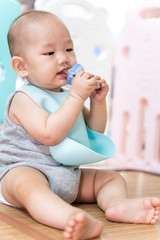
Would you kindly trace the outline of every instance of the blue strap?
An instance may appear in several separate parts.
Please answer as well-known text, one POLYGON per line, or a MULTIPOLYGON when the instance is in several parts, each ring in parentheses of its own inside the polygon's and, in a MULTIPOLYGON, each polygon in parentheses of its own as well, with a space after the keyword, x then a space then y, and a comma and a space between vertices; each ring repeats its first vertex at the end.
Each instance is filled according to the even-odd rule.
MULTIPOLYGON (((83 119, 83 115, 81 112, 73 128, 70 132, 65 139, 58 144, 54 146, 49 146, 50 152, 54 159, 62 164, 67 165, 78 165, 94 163, 100 161, 104 160, 113 156, 115 152, 115 146, 111 139, 104 135, 94 131, 88 128, 85 124, 83 119)), ((18 90, 24 92, 28 94, 35 102, 43 108, 50 113, 55 112, 63 103, 69 92, 62 94, 61 99, 62 99, 60 102, 59 94, 53 96, 47 91, 41 89, 30 84, 25 84, 18 90)))

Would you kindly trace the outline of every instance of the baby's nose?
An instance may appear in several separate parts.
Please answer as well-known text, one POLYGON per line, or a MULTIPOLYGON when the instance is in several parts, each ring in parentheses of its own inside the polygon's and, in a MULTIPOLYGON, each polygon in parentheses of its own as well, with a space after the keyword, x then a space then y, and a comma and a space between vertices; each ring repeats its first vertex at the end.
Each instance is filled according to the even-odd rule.
POLYGON ((61 53, 60 55, 59 53, 58 59, 58 63, 59 65, 69 62, 69 60, 65 53, 61 53))

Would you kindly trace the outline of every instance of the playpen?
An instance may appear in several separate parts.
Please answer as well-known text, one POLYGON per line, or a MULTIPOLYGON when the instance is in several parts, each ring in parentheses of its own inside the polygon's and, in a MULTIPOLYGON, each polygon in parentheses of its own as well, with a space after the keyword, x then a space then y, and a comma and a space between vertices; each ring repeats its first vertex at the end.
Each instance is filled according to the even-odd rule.
POLYGON ((114 84, 114 88, 112 124, 111 130, 112 134, 112 138, 116 145, 116 156, 105 163, 111 165, 119 168, 136 169, 144 171, 148 171, 160 174, 160 89, 160 35, 159 31, 160 27, 160 1, 151 2, 147 2, 138 8, 129 11, 126 16, 126 22, 118 43, 116 58, 116 75, 114 84))

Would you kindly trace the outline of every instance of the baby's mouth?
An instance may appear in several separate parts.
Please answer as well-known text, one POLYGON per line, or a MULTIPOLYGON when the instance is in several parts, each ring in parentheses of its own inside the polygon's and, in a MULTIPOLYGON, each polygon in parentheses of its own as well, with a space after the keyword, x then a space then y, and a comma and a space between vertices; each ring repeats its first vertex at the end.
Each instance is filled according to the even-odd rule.
POLYGON ((63 71, 59 72, 58 71, 58 75, 68 75, 63 71))
POLYGON ((59 75, 64 75, 68 76, 68 74, 70 70, 70 68, 66 68, 68 69, 65 69, 57 73, 59 75))
POLYGON ((60 78, 67 79, 68 74, 70 69, 68 68, 66 69, 65 69, 57 73, 57 74, 60 78))

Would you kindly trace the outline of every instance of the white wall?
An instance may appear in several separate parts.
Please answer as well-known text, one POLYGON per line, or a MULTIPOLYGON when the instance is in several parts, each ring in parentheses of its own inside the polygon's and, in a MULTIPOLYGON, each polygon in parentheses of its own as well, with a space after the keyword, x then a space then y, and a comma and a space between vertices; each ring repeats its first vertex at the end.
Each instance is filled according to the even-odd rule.
POLYGON ((117 40, 120 32, 123 27, 125 18, 125 15, 128 9, 133 8, 138 6, 146 0, 89 0, 87 1, 98 7, 103 7, 107 9, 109 16, 108 22, 107 22, 109 26, 115 40, 117 40))

